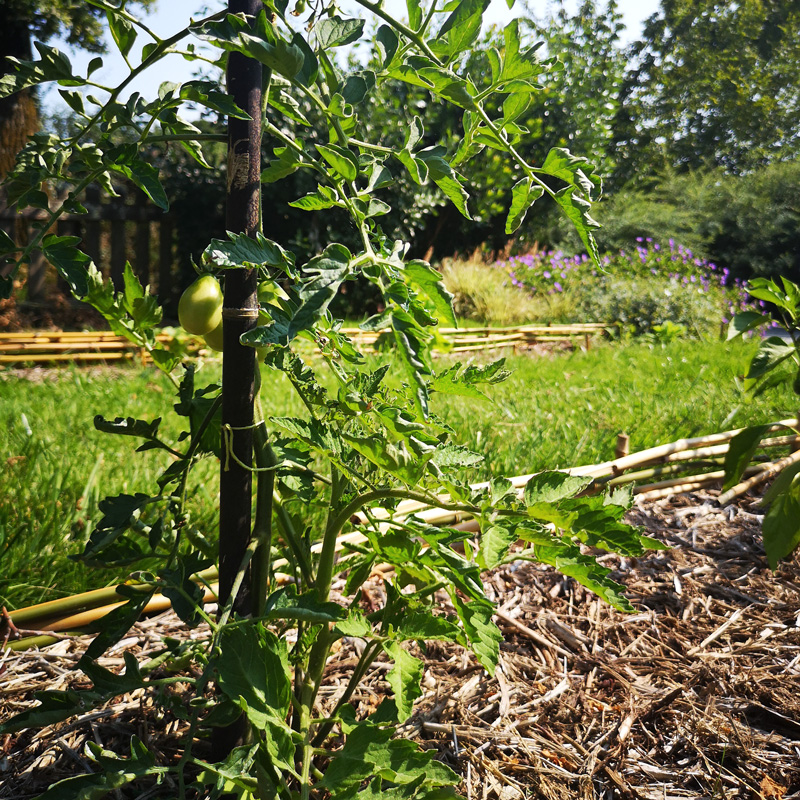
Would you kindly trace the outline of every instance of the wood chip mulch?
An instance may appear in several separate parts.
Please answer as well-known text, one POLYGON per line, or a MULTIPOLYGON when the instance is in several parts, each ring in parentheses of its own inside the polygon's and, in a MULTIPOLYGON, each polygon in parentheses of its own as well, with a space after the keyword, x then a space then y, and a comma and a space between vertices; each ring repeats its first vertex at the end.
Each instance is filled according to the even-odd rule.
MULTIPOLYGON (((487 575, 486 586, 499 607, 497 620, 505 634, 499 670, 492 679, 458 646, 428 645, 425 654, 424 695, 400 733, 432 749, 463 777, 460 792, 470 800, 541 798, 546 800, 724 798, 800 799, 800 558, 796 555, 772 574, 762 552, 758 499, 750 495, 737 506, 719 509, 710 490, 638 505, 630 518, 673 547, 637 560, 606 556, 603 560, 626 586, 638 612, 630 616, 614 611, 572 581, 542 566, 518 562, 487 575)), ((89 740, 124 754, 131 735, 136 734, 163 760, 178 758, 187 724, 139 692, 63 724, 0 738, 0 799, 26 800, 62 777, 92 770, 85 750, 89 740)), ((0 655, 0 720, 32 705, 35 690, 89 687, 86 677, 73 668, 89 639, 65 640, 42 650, 0 655)), ((122 664, 122 651, 133 652, 140 661, 159 650, 161 636, 203 636, 202 628, 186 632, 171 612, 142 622, 100 662, 111 668, 122 664)), ((330 709, 347 681, 359 643, 345 640, 330 666, 319 710, 330 709)), ((385 695, 387 664, 376 662, 355 700, 361 714, 370 713, 385 695)), ((118 797, 175 797, 170 783, 149 787, 140 785, 118 797)), ((364 597, 380 603, 381 582, 376 578, 364 597)), ((177 683, 173 700, 183 703, 177 683)), ((200 743, 196 754, 207 755, 200 743)))

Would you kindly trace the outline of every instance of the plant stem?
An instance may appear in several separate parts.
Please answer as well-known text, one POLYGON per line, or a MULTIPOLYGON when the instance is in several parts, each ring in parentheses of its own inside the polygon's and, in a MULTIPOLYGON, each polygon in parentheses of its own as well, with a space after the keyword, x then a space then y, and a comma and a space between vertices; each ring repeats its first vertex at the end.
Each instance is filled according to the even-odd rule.
MULTIPOLYGON (((365 647, 358 662, 351 675, 344 692, 329 717, 336 717, 339 711, 349 700, 371 665, 380 653, 380 643, 371 640, 365 647)), ((319 747, 324 741, 336 723, 333 719, 328 719, 321 725, 312 741, 313 747, 319 747)))
MULTIPOLYGON (((337 515, 337 508, 342 495, 344 478, 336 467, 332 465, 331 474, 332 483, 329 510, 317 571, 315 585, 319 602, 326 602, 328 598, 332 581, 337 539, 340 530, 351 515, 344 516, 344 522, 339 522, 341 514, 337 515)), ((345 509, 350 508, 350 503, 345 509)))
POLYGON ((377 16, 382 19, 417 45, 423 53, 435 63, 440 66, 442 65, 439 59, 428 46, 423 37, 393 17, 384 10, 379 2, 374 3, 367 0, 355 0, 358 4, 370 10, 377 16))
MULTIPOLYGON (((256 504, 252 538, 257 542, 258 548, 253 568, 252 582, 253 614, 258 617, 263 615, 271 580, 272 520, 275 473, 271 471, 257 473, 256 504)), ((265 426, 262 421, 254 430, 254 451, 256 466, 259 468, 269 466, 269 461, 267 454, 268 440, 265 426)), ((256 401, 260 417, 260 404, 256 401)))

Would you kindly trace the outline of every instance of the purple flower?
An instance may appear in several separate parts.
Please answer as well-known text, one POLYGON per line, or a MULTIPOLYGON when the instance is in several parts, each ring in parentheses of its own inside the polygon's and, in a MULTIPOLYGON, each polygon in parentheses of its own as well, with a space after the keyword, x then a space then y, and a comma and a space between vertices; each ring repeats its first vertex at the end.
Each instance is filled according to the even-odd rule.
POLYGON ((555 282, 554 284, 554 288, 559 292, 561 292, 563 291, 563 287, 562 286, 559 282, 555 282))
POLYGON ((551 272, 547 271, 545 271, 543 272, 543 276, 546 280, 547 279, 551 278, 551 272))

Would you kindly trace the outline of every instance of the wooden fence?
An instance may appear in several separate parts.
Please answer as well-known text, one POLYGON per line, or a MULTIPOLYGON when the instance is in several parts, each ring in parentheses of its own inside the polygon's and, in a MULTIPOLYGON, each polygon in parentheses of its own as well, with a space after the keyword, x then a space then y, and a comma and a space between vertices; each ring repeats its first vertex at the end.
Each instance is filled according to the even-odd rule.
MULTIPOLYGON (((53 233, 78 236, 82 241, 80 247, 95 263, 104 275, 110 277, 117 289, 122 286, 125 262, 130 261, 135 272, 144 285, 153 285, 166 309, 174 311, 182 287, 182 276, 177 268, 175 256, 175 228, 172 216, 153 205, 141 192, 118 187, 119 197, 109 197, 102 194, 98 187, 90 187, 81 201, 89 213, 85 215, 65 214, 56 222, 53 233)), ((0 227, 20 245, 26 244, 32 234, 31 224, 47 217, 41 210, 18 212, 0 207, 0 227)), ((39 253, 35 255, 28 270, 27 295, 29 302, 37 303, 45 300, 48 283, 56 281, 55 272, 39 253)))

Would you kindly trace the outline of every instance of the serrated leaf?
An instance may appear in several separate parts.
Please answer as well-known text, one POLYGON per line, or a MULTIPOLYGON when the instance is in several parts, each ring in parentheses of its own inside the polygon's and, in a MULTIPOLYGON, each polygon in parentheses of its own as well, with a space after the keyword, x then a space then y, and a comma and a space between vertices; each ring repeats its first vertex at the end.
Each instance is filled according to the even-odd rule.
POLYGON ((182 99, 190 101, 219 112, 231 118, 249 120, 251 116, 237 106, 230 95, 220 90, 219 85, 211 81, 193 80, 182 84, 179 89, 179 95, 182 99))
POLYGON ((539 63, 535 55, 535 47, 522 54, 520 49, 521 45, 519 30, 519 19, 513 19, 504 29, 503 66, 499 76, 499 80, 506 82, 505 91, 511 90, 508 83, 521 80, 530 81, 547 69, 546 64, 539 63))
POLYGON ((292 314, 288 336, 292 338, 299 331, 308 329, 321 317, 336 294, 340 286, 351 274, 351 262, 352 256, 349 250, 341 244, 331 244, 326 247, 322 254, 314 257, 302 267, 298 285, 294 288, 300 305, 292 314))
POLYGON ((395 445, 380 435, 366 436, 356 436, 342 432, 341 437, 352 447, 372 463, 401 480, 409 486, 415 486, 420 480, 424 472, 426 463, 430 459, 430 455, 424 460, 415 453, 409 451, 404 442, 395 445))
POLYGON ((336 198, 330 190, 324 193, 322 190, 328 187, 319 187, 316 192, 308 194, 297 200, 290 202, 289 205, 296 208, 307 211, 316 211, 330 208, 336 206, 336 198))
POLYGON ((492 569, 503 561, 513 544, 519 539, 513 528, 496 525, 492 525, 481 533, 479 556, 479 563, 484 570, 492 569))
POLYGON ((431 44, 435 52, 444 54, 450 60, 471 47, 479 35, 482 23, 483 14, 489 5, 489 0, 461 0, 442 25, 435 40, 431 44))
POLYGON ((111 646, 121 640, 140 617, 144 609, 150 601, 154 593, 154 588, 149 588, 142 590, 136 590, 126 603, 115 608, 89 626, 90 632, 100 631, 85 650, 84 657, 88 659, 97 659, 111 646))
POLYGON ((260 180, 265 183, 272 183, 282 179, 293 173, 300 167, 302 163, 294 150, 288 147, 275 148, 273 152, 276 158, 270 160, 267 167, 261 173, 260 180))
POLYGON ((234 748, 223 761, 212 764, 196 761, 202 768, 197 777, 197 783, 206 786, 210 785, 220 789, 218 782, 222 779, 225 789, 229 791, 234 788, 244 790, 240 793, 241 797, 252 796, 252 793, 258 790, 258 781, 253 772, 253 767, 259 747, 258 743, 234 748))
POLYGON ((598 564, 594 558, 582 554, 575 544, 560 542, 551 546, 535 545, 534 549, 536 560, 555 567, 563 574, 573 578, 607 602, 619 610, 630 613, 635 610, 624 594, 624 587, 608 577, 611 570, 598 564))
POLYGON ((472 649, 481 665, 493 676, 499 659, 499 647, 503 635, 492 620, 493 608, 490 602, 476 600, 465 603, 457 596, 451 593, 451 597, 472 649))
POLYGON ((101 767, 101 773, 81 775, 62 780, 52 785, 42 794, 36 800, 101 800, 116 790, 124 787, 136 780, 151 775, 158 775, 167 772, 168 768, 155 766, 155 757, 148 749, 143 747, 141 742, 136 736, 131 741, 131 759, 118 758, 114 753, 103 751, 92 742, 94 753, 101 767))
POLYGON ((394 637, 401 641, 409 640, 428 641, 434 640, 459 642, 464 643, 464 635, 457 624, 441 616, 435 616, 429 613, 420 611, 416 612, 404 613, 396 625, 394 637))
POLYGON ((372 626, 363 613, 358 609, 354 609, 347 614, 346 618, 338 621, 336 625, 336 630, 344 636, 367 639, 372 636, 372 626))
POLYGON ((41 57, 38 61, 25 61, 9 56, 4 67, 4 74, 0 78, 0 98, 8 96, 22 90, 45 82, 56 81, 63 86, 81 85, 85 83, 83 79, 73 75, 72 69, 69 59, 56 48, 49 46, 37 41, 33 43, 41 57))
POLYGON ((110 166, 112 170, 121 174, 129 179, 146 194, 155 205, 165 211, 169 211, 169 201, 159 179, 158 170, 152 165, 137 158, 134 158, 124 163, 116 163, 110 166))
POLYGON ((309 421, 296 418, 282 417, 271 417, 270 420, 274 425, 290 435, 300 439, 310 446, 333 458, 341 454, 341 446, 338 433, 333 430, 317 419, 309 421))
POLYGON ((523 222, 528 211, 535 201, 543 195, 543 187, 538 184, 534 184, 531 178, 527 177, 517 182, 512 189, 512 201, 506 221, 505 234, 513 234, 523 222))
POLYGON ((144 687, 146 684, 140 672, 137 658, 130 652, 125 652, 123 656, 125 664, 125 670, 122 674, 115 673, 101 666, 85 656, 80 659, 78 666, 92 682, 94 691, 114 696, 128 693, 144 687))
POLYGON ((241 707, 256 730, 261 731, 276 766, 292 767, 294 753, 291 731, 285 721, 290 706, 291 690, 288 659, 285 646, 273 633, 257 623, 228 627, 222 630, 219 637, 220 654, 214 663, 218 678, 216 682, 223 693, 241 707))
POLYGON ((461 177, 443 157, 436 152, 437 148, 426 148, 417 154, 420 159, 424 161, 430 177, 466 219, 471 219, 467 204, 469 195, 460 180, 461 177))
POLYGON ((428 387, 424 376, 429 375, 431 371, 427 344, 429 337, 408 314, 396 309, 392 311, 393 332, 398 354, 413 392, 414 403, 417 411, 426 419, 428 415, 428 387))
POLYGON ((431 458, 431 463, 447 471, 457 468, 473 468, 479 466, 485 461, 484 456, 474 452, 463 446, 446 443, 437 447, 431 458))
POLYGON ((565 472, 553 471, 544 471, 531 477, 525 487, 524 492, 524 498, 526 505, 532 505, 538 503, 554 503, 564 499, 573 497, 586 488, 592 483, 592 478, 583 476, 573 476, 565 472))
POLYGON ((395 157, 405 166, 409 174, 414 182, 419 185, 423 185, 427 182, 428 176, 428 168, 425 161, 407 150, 401 150, 394 153, 395 157))
POLYGON ((290 43, 276 36, 274 41, 270 42, 242 31, 239 37, 242 52, 257 60, 275 72, 291 80, 301 71, 305 62, 305 55, 295 42, 290 43))
POLYGON ((85 298, 89 291, 87 273, 92 260, 75 246, 81 241, 78 237, 68 236, 58 236, 50 234, 42 238, 42 251, 46 259, 55 267, 59 274, 68 284, 73 294, 79 298, 85 298))
POLYGON ((361 38, 365 23, 364 19, 343 18, 334 14, 333 16, 325 17, 318 22, 314 29, 320 48, 325 50, 350 44, 361 38))
POLYGON ((103 696, 99 693, 88 690, 80 691, 69 690, 65 691, 50 691, 34 692, 34 698, 40 703, 0 723, 0 734, 4 735, 17 732, 29 728, 41 728, 61 722, 73 716, 90 711, 103 696))
POLYGON ((105 498, 97 505, 103 515, 97 523, 90 536, 81 555, 72 557, 91 563, 110 561, 107 551, 131 528, 132 520, 137 516, 139 511, 151 502, 152 498, 142 492, 134 495, 122 494, 105 498))
POLYGON ((408 653, 398 642, 391 641, 382 643, 383 649, 394 662, 394 666, 387 674, 386 679, 394 694, 394 699, 397 710, 399 723, 404 721, 412 714, 414 701, 422 695, 421 680, 424 668, 422 661, 408 653))
POLYGON ((340 176, 349 181, 354 181, 358 175, 358 161, 355 155, 348 149, 337 145, 329 144, 328 145, 316 144, 315 147, 323 158, 340 176))
POLYGON ((555 147, 549 151, 541 167, 542 171, 578 188, 587 198, 591 199, 593 194, 599 187, 600 181, 594 174, 594 167, 587 158, 573 155, 568 149, 555 147))
POLYGON ((192 580, 192 576, 212 565, 213 560, 201 553, 191 552, 180 557, 175 567, 168 569, 163 567, 159 572, 159 576, 166 584, 162 589, 162 594, 170 600, 173 609, 179 618, 189 627, 196 627, 202 620, 201 610, 204 593, 204 588, 196 582, 192 580))
POLYGON ((554 198, 576 229, 589 255, 596 264, 600 264, 598 247, 592 231, 602 227, 590 216, 591 208, 591 202, 577 194, 577 186, 568 186, 554 194, 554 198))
POLYGON ((123 57, 127 57, 137 37, 136 30, 130 21, 118 13, 108 10, 106 14, 110 32, 114 41, 123 57))
POLYGON ((244 234, 227 232, 229 241, 212 239, 203 254, 203 262, 219 268, 252 268, 265 267, 276 268, 289 275, 293 275, 294 257, 278 244, 258 233, 254 239, 244 234))
POLYGON ((433 303, 437 313, 448 324, 455 327, 457 323, 453 309, 453 296, 446 288, 440 273, 424 261, 414 260, 404 265, 404 273, 414 285, 418 286, 433 303))
POLYGON ((410 26, 412 30, 418 30, 422 22, 422 11, 420 3, 420 0, 406 0, 406 7, 410 26))
POLYGON ((392 736, 392 730, 362 723, 356 726, 347 736, 343 747, 333 757, 319 786, 339 793, 351 786, 359 785, 376 771, 376 761, 385 762, 389 756, 389 742, 392 736))
POLYGON ((123 418, 118 417, 113 420, 107 420, 101 415, 96 415, 93 421, 94 427, 100 431, 115 434, 139 437, 147 439, 157 439, 161 418, 157 418, 153 421, 139 420, 132 417, 123 418))
POLYGON ((505 359, 501 358, 487 365, 469 365, 465 367, 459 362, 436 376, 430 384, 431 390, 445 394, 450 394, 483 399, 489 399, 487 395, 476 387, 482 384, 492 385, 508 378, 511 374, 508 370, 504 369, 505 359))
POLYGON ((341 623, 347 615, 347 610, 333 602, 319 602, 315 591, 299 594, 294 584, 274 591, 267 599, 264 611, 264 616, 271 620, 284 619, 297 620, 313 624, 341 623))
POLYGON ((516 92, 508 95, 503 103, 503 128, 507 124, 516 120, 529 108, 532 102, 532 98, 530 93, 516 92))
POLYGON ((375 45, 381 60, 381 64, 384 69, 388 68, 393 60, 399 45, 399 41, 397 35, 392 28, 385 24, 379 26, 375 38, 375 45))

